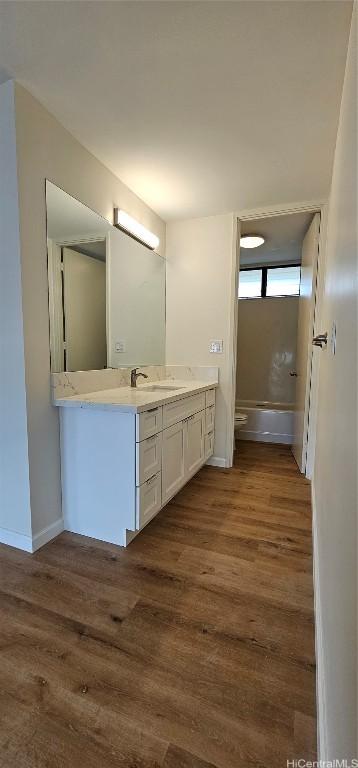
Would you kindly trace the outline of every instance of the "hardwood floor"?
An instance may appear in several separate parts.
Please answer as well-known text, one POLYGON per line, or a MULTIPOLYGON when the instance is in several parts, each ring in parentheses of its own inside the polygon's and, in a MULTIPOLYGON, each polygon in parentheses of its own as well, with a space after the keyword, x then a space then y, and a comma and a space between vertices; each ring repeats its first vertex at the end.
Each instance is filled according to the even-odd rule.
POLYGON ((205 467, 126 549, 65 533, 32 556, 0 545, 0 766, 6 768, 283 768, 289 758, 315 759, 315 670, 312 577, 310 492, 287 447, 242 443, 233 470, 205 467))

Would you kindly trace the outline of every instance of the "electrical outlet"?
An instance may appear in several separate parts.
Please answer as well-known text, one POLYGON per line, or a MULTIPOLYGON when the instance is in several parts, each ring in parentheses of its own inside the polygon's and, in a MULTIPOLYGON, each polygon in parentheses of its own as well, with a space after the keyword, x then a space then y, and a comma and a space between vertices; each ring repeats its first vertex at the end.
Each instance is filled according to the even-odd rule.
POLYGON ((126 352, 126 344, 124 340, 120 340, 115 343, 115 352, 118 353, 122 353, 126 352))
POLYGON ((209 352, 211 353, 218 354, 222 354, 223 352, 223 340, 218 340, 211 340, 209 344, 209 352))

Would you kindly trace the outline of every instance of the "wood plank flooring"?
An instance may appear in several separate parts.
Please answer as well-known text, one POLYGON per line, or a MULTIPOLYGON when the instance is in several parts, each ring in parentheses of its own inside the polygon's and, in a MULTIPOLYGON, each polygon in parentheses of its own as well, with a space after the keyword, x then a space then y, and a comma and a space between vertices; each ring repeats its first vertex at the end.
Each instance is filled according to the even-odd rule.
POLYGON ((32 556, 0 545, 0 768, 223 768, 285 768, 288 758, 315 759, 315 671, 311 544, 310 485, 300 476, 288 447, 241 443, 233 470, 205 467, 126 549, 65 533, 32 556))

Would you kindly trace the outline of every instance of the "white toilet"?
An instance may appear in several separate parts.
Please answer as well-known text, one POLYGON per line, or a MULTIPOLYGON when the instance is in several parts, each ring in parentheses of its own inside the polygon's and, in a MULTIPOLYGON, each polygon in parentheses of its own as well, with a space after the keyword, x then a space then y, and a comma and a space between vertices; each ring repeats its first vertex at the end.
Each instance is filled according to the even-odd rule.
POLYGON ((235 442, 236 448, 238 447, 239 433, 240 429, 241 429, 246 426, 248 419, 248 418, 247 414, 244 414, 237 411, 235 411, 235 442))

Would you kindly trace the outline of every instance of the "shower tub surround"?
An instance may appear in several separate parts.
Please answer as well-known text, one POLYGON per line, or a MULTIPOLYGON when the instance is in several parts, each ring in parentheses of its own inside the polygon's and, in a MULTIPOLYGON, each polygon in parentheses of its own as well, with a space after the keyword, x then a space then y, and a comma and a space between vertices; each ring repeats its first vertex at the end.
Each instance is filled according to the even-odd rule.
POLYGON ((124 369, 52 374, 52 393, 54 405, 60 407, 61 441, 61 469, 64 529, 74 532, 116 544, 126 546, 188 481, 213 454, 215 418, 215 391, 218 384, 218 368, 205 367, 164 366, 147 366, 139 369, 149 377, 134 388, 129 387, 130 369, 124 369))

